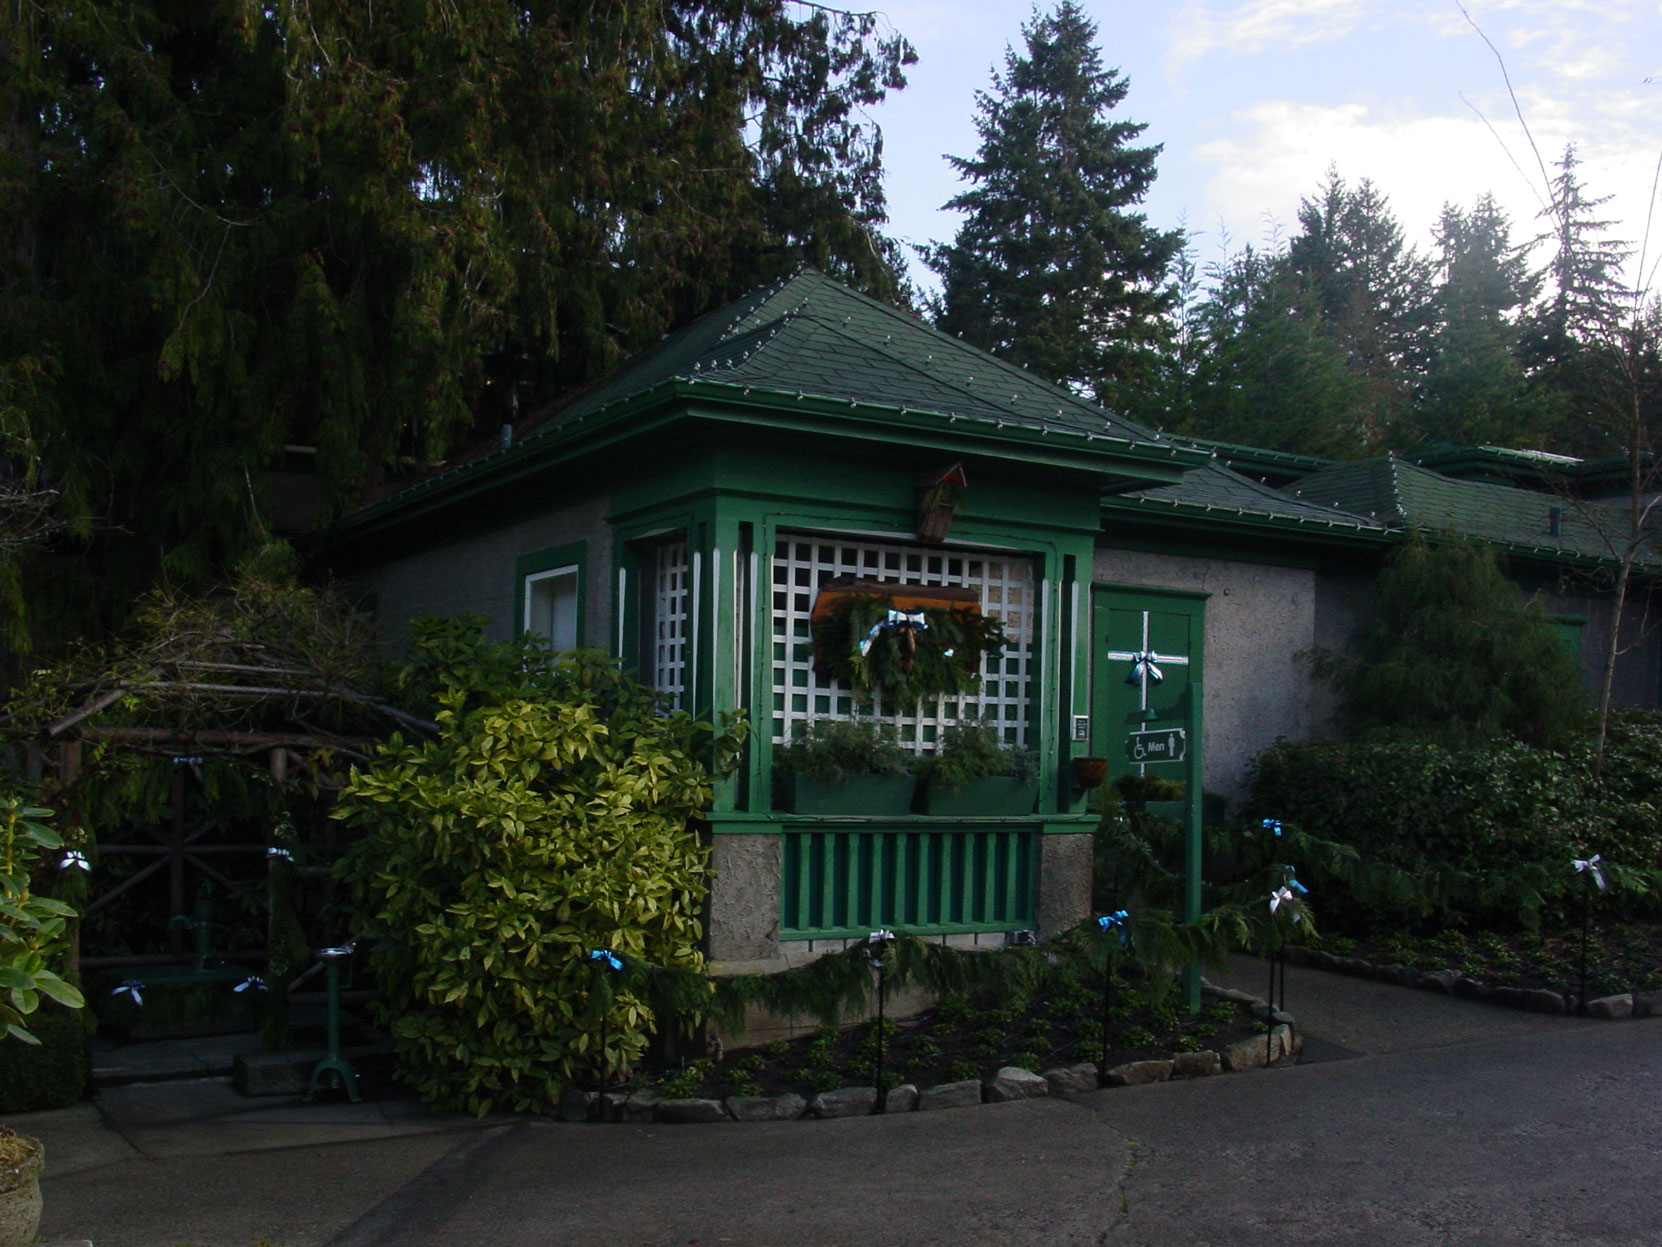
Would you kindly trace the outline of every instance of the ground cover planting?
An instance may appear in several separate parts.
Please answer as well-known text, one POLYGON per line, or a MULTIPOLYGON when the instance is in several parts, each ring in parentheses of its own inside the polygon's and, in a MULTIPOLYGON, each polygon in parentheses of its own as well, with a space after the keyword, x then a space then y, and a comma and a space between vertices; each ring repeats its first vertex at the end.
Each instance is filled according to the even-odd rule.
POLYGON ((640 1069, 634 1084, 673 1098, 799 1094, 805 1097, 842 1086, 925 1086, 992 1077, 1001 1067, 1014 1066, 1036 1072, 1071 1064, 1103 1061, 1105 1067, 1188 1052, 1216 1050, 1269 1029, 1244 1005, 1222 1000, 1209 1002, 1197 1016, 1183 1012, 1177 981, 1167 977, 1114 976, 1107 1016, 1108 1043, 1104 1062, 1103 982, 1100 972, 1066 966, 1053 972, 1039 992, 1006 994, 982 991, 947 996, 926 1013, 908 1020, 867 1021, 848 1028, 825 1025, 813 1034, 719 1056, 640 1069))
MULTIPOLYGON (((1424 973, 1448 971, 1491 986, 1549 990, 1581 996, 1582 936, 1579 926, 1543 931, 1464 931, 1452 929, 1425 935, 1399 934, 1368 938, 1331 936, 1311 945, 1336 956, 1355 957, 1376 966, 1400 966, 1424 973)), ((1662 922, 1631 920, 1590 924, 1586 947, 1587 999, 1624 993, 1662 990, 1662 922)))

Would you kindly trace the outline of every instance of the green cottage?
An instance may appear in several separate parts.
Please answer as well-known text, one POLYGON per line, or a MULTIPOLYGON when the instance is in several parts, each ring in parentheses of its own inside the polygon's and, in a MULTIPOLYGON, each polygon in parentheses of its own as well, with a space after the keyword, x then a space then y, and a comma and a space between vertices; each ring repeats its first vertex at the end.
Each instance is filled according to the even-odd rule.
MULTIPOLYGON (((1121 740, 1132 727, 1115 701, 1093 694, 1093 663, 1108 592, 1093 587, 1104 496, 1176 483, 1209 454, 1146 431, 809 270, 694 322, 497 450, 394 495, 340 525, 334 562, 368 589, 390 632, 416 614, 481 613, 499 638, 528 628, 560 646, 599 645, 622 657, 677 705, 703 715, 746 708, 757 729, 742 773, 720 784, 709 817, 715 875, 709 911, 708 954, 720 964, 775 964, 884 926, 971 943, 1002 942, 1020 930, 1049 935, 1087 918, 1092 824, 1071 760, 1096 754, 1127 764, 1121 740), (1038 784, 1023 812, 870 810, 794 814, 774 766, 777 750, 816 722, 857 715, 890 725, 905 750, 930 756, 948 729, 969 719, 995 727, 1005 746, 1034 754, 1038 784), (891 598, 902 613, 961 610, 1001 625, 1007 643, 968 692, 898 702, 878 688, 862 696, 815 650, 813 620, 841 597, 891 598)), ((905 625, 870 629, 873 646, 907 644, 930 646, 931 634, 905 625)), ((1190 743, 1183 779, 1201 759, 1199 716, 1184 708, 1190 743)), ((1129 663, 1109 664, 1098 682, 1124 681, 1129 663)), ((1179 615, 1197 620, 1199 599, 1183 598, 1179 615)), ((1198 688, 1201 660, 1197 637, 1189 669, 1198 688)))
MULTIPOLYGON (((1110 778, 1139 770, 1184 784, 1189 914, 1198 913, 1200 819, 1244 794, 1252 758, 1277 740, 1331 737, 1332 698, 1302 656, 1317 647, 1345 653, 1367 617, 1381 558, 1415 531, 1484 541, 1507 554, 1515 579, 1553 615, 1592 689, 1612 626, 1606 466, 1481 447, 1349 464, 1162 435, 1134 425, 809 270, 691 323, 592 388, 504 433, 501 444, 348 518, 336 529, 332 561, 368 592, 393 641, 412 615, 478 613, 498 639, 533 630, 557 647, 604 646, 675 703, 704 717, 744 708, 756 727, 741 774, 719 784, 708 818, 714 869, 706 953, 726 970, 776 969, 886 926, 970 946, 1058 933, 1089 916, 1092 818, 1074 764, 1101 758, 1110 778), (856 718, 886 724, 906 752, 927 759, 969 720, 1036 758, 1036 788, 951 801, 901 782, 855 796, 816 794, 785 782, 780 752, 812 729, 856 718), (977 687, 948 695, 896 696, 908 679, 969 661, 980 670, 977 687), (1006 645, 991 658, 976 652, 974 629, 998 625, 1006 645)), ((1648 543, 1631 584, 1614 683, 1616 704, 1657 706, 1662 656, 1652 599, 1662 566, 1648 543)))

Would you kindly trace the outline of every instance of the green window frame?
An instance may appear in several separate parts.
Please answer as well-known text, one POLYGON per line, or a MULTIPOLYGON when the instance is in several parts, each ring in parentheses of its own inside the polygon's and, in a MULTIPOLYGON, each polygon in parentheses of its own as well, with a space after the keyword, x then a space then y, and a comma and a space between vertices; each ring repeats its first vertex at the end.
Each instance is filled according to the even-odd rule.
POLYGON ((577 648, 585 644, 585 628, 587 597, 586 542, 578 541, 540 550, 516 558, 515 570, 514 612, 511 631, 517 636, 528 632, 543 636, 558 650, 577 648), (568 619, 562 607, 570 611, 568 619))

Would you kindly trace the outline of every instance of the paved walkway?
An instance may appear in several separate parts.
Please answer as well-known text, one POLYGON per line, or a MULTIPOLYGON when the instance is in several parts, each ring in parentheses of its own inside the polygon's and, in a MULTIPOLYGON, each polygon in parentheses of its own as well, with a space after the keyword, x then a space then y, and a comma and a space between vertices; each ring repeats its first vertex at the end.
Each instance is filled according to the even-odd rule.
MULTIPOLYGON (((1662 1213, 1650 1197, 1662 1180, 1662 1114, 1656 1113, 1662 1030, 1655 1022, 1602 1023, 1523 1013, 1294 967, 1288 971, 1287 1006, 1330 1059, 1286 1069, 967 1110, 857 1120, 692 1127, 579 1126, 510 1117, 486 1121, 430 1114, 404 1098, 359 1105, 244 1100, 217 1078, 107 1089, 96 1104, 6 1119, 47 1143, 45 1237, 119 1247, 299 1247, 447 1247, 476 1244, 771 1247, 1008 1247, 1013 1244, 1184 1247, 1277 1241, 1305 1244, 1635 1244, 1662 1241, 1662 1213)), ((1264 965, 1243 959, 1230 968, 1232 984, 1263 993, 1264 965)))

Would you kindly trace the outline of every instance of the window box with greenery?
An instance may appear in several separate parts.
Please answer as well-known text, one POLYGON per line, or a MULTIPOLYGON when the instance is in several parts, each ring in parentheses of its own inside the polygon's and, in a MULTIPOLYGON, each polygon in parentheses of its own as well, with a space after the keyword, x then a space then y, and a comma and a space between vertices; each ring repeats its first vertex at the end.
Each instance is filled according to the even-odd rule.
POLYGON ((892 727, 869 720, 813 720, 806 735, 774 750, 776 802, 781 809, 803 815, 894 816, 909 813, 916 781, 911 771, 913 759, 896 741, 892 727))
POLYGON ((942 734, 938 753, 923 760, 921 768, 925 781, 921 795, 922 812, 930 815, 956 817, 1014 817, 1033 813, 1038 789, 1036 757, 1030 752, 1007 747, 994 726, 977 723, 965 723, 946 728, 942 734))

